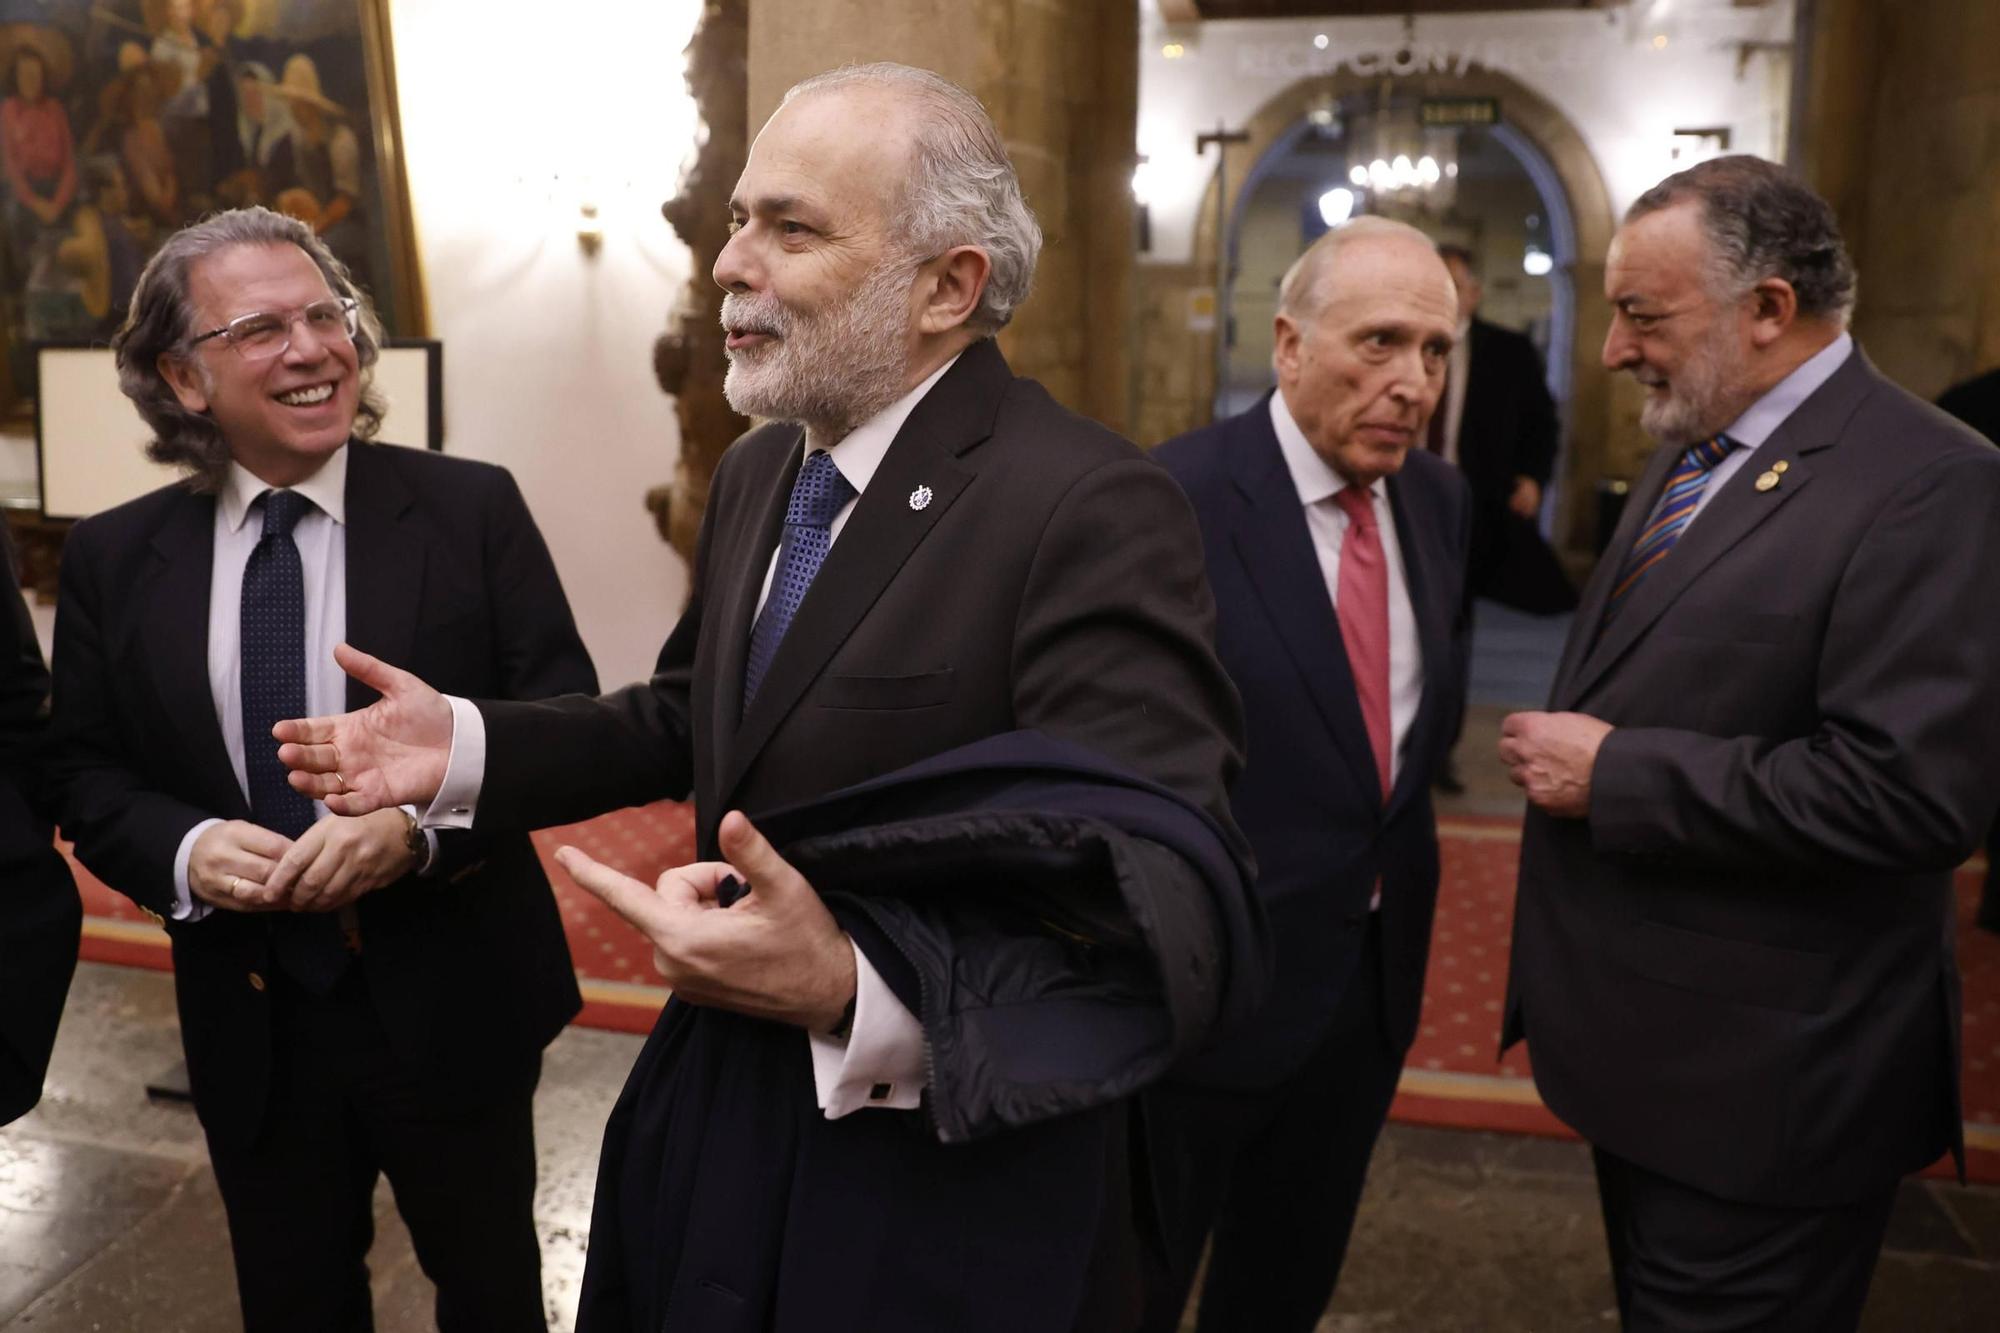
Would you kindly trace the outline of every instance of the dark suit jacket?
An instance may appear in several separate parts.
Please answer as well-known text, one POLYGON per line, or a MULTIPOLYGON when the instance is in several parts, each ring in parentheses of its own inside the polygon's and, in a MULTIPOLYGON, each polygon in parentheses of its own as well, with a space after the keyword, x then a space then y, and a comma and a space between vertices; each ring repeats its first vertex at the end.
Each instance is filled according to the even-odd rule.
POLYGON ((51 814, 37 798, 46 794, 40 750, 46 728, 48 677, 14 565, 11 543, 0 526, 0 721, 0 1124, 10 1121, 33 1107, 39 1095, 78 951, 81 906, 66 864, 53 848, 51 814))
POLYGON ((1407 737, 1394 790, 1385 806, 1336 617, 1298 496, 1270 420, 1268 396, 1249 411, 1160 445, 1154 456, 1181 483, 1194 503, 1218 606, 1218 650, 1245 703, 1249 761, 1232 789, 1232 807, 1254 850, 1277 959, 1272 997, 1247 1027, 1221 1036, 1211 1053, 1180 1071, 1186 1080, 1232 1086, 1272 1084, 1291 1072, 1323 1036, 1358 956, 1375 883, 1381 878, 1385 1013, 1392 1042, 1407 1048, 1417 1028, 1439 872, 1430 778, 1449 747, 1456 699, 1454 640, 1465 632, 1462 595, 1469 524, 1467 486, 1442 459, 1417 450, 1387 484, 1425 668, 1422 700, 1407 737))
POLYGON ((1615 725, 1596 762, 1587 821, 1527 816, 1503 1041, 1529 1038, 1538 1087, 1551 1109, 1591 1141, 1648 1169, 1724 1197, 1772 1205, 1831 1205, 1879 1190, 1958 1143, 1956 972, 1950 875, 1979 842, 2000 796, 2000 621, 1990 613, 2000 569, 2000 452, 1881 377, 1857 350, 1727 482, 1600 635, 1609 586, 1678 457, 1672 448, 1656 453, 1590 586, 1553 687, 1552 709, 1582 711, 1615 725), (1775 485, 1756 485, 1779 462, 1790 464, 1775 485))
POLYGON ((1473 591, 1524 610, 1542 613, 1571 609, 1576 596, 1534 522, 1513 514, 1507 505, 1519 477, 1531 478, 1546 491, 1558 451, 1559 421, 1538 351, 1523 334, 1474 318, 1469 325, 1469 370, 1458 441, 1458 461, 1472 490, 1473 516, 1471 563, 1473 591))
MULTIPOLYGON (((187 830, 203 818, 248 819, 248 806, 231 768, 207 679, 207 633, 215 500, 173 485, 78 523, 65 546, 54 658, 55 772, 63 788, 63 826, 92 873, 157 915, 172 911, 174 855, 187 830)), ((348 641, 453 693, 537 697, 596 684, 544 543, 510 475, 489 465, 359 441, 349 446, 346 552, 348 641)), ((364 975, 396 1050, 414 1067, 434 1072, 440 1094, 471 1097, 514 1085, 581 1003, 555 904, 527 837, 478 838, 440 834, 438 873, 388 886, 358 900, 364 975)), ((197 923, 169 923, 188 1067, 198 1110, 210 1134, 249 1137, 261 1121, 271 1061, 270 992, 250 980, 271 972, 270 922, 262 916, 217 911, 197 923)), ((347 704, 359 708, 375 696, 350 679, 347 704)))
MULTIPOLYGON (((1037 384, 1015 379, 990 339, 970 346, 911 413, 851 514, 746 712, 741 686, 752 618, 802 452, 799 428, 773 424, 748 433, 725 454, 712 482, 688 609, 663 649, 654 679, 602 698, 484 705, 489 756, 476 828, 559 822, 656 796, 695 794, 699 856, 714 857, 720 816, 795 804, 998 733, 1036 727, 1176 792, 1230 830, 1225 787, 1238 762, 1238 701, 1212 651, 1213 607, 1187 502, 1168 476, 1125 441, 1057 406, 1037 384)), ((775 1327, 1045 1327, 1011 1317, 1080 1282, 1092 1255, 1066 1252, 1064 1273, 1022 1267, 1033 1248, 972 1252, 965 1231, 936 1232, 924 1211, 881 1210, 865 1181, 840 1191, 797 1206, 784 1263, 825 1269, 818 1289, 855 1295, 777 1314, 775 1327), (927 1275, 940 1305, 896 1323, 868 1293, 878 1274, 842 1271, 858 1202, 871 1214, 870 1250, 927 1275)), ((873 1109, 815 1127, 815 1140, 836 1154, 845 1140, 893 1135, 945 1191, 959 1174, 1041 1183, 1013 1194, 998 1229, 1022 1236, 1060 1216, 1068 1226, 1105 1196, 1105 1174, 1088 1168, 1052 1177, 1023 1154, 1050 1135, 1108 1133, 1102 1116, 1013 1130, 975 1145, 941 1148, 921 1118, 873 1109)), ((619 1245, 593 1245, 584 1311, 591 1327, 644 1326, 669 1302, 691 1327, 737 1328, 744 1311, 681 1262, 675 1239, 682 1203, 661 1199, 658 1226, 619 1245)), ((1182 881, 1176 897, 1198 912, 1206 894, 1194 869, 1168 856, 1158 872, 1182 881)), ((784 1029, 771 1057, 804 1064, 804 1037, 784 1029)), ((619 1185, 600 1181, 597 1225, 605 1225, 619 1185)), ((815 1287, 789 1268, 774 1284, 803 1293, 815 1287)), ((646 1090, 636 1072, 615 1117, 646 1090)), ((650 1199, 656 1182, 639 1176, 623 1184, 650 1199)), ((701 1151, 703 1130, 687 1128, 685 1151, 701 1151)), ((749 1052, 760 1039, 747 1027, 738 1048, 749 1052)), ((671 1005, 654 1041, 679 1018, 671 1005)))

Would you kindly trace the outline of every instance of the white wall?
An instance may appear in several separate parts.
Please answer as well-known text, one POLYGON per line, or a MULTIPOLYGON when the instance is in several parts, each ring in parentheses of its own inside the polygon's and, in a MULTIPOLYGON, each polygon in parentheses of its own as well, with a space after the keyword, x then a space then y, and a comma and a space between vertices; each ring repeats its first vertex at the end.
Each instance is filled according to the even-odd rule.
MULTIPOLYGON (((1415 24, 1414 62, 1424 69, 1441 68, 1439 92, 1449 93, 1450 72, 1469 62, 1514 76, 1570 117, 1594 155, 1618 212, 1671 169, 1669 136, 1675 128, 1730 126, 1733 151, 1783 157, 1790 53, 1756 46, 1739 74, 1739 43, 1790 43, 1792 24, 1791 0, 1752 9, 1735 9, 1728 0, 1639 0, 1631 9, 1424 16, 1415 24)), ((1240 129, 1261 106, 1299 81, 1335 70, 1388 74, 1392 55, 1406 43, 1399 18, 1217 21, 1169 28, 1150 0, 1143 0, 1139 149, 1146 156, 1145 185, 1153 231, 1153 249, 1141 262, 1187 262, 1201 196, 1215 173, 1215 149, 1196 157, 1195 136, 1217 128, 1240 129), (1168 43, 1179 44, 1180 58, 1166 58, 1168 43)))
POLYGON ((515 474, 552 551, 583 636, 606 688, 644 676, 681 607, 687 582, 684 564, 659 538, 641 497, 671 476, 679 442, 672 406, 651 374, 651 346, 689 273, 689 255, 659 214, 693 145, 695 111, 682 83, 682 56, 700 0, 574 0, 559 9, 525 0, 391 0, 391 14, 404 146, 434 335, 445 344, 447 452, 502 464, 515 474), (586 256, 576 239, 577 200, 595 196, 605 229, 601 252, 586 256))

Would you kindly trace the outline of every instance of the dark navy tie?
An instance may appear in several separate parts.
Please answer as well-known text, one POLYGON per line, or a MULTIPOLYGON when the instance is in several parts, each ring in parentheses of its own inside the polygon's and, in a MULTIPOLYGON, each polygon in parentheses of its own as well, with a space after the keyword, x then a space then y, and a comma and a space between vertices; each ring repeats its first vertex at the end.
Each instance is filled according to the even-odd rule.
POLYGON ((814 451, 807 459, 795 481, 788 504, 778 562, 764 606, 755 623, 751 637, 744 681, 743 703, 746 712, 760 685, 782 640, 831 546, 830 526, 836 514, 857 494, 825 451, 814 451))
MULTIPOLYGON (((263 534, 246 563, 242 586, 240 632, 243 747, 252 818, 257 824, 296 840, 315 819, 311 799, 291 788, 270 732, 276 721, 307 716, 303 567, 291 532, 312 503, 294 492, 279 490, 261 496, 263 534)), ((274 918, 274 948, 279 962, 288 974, 315 993, 330 991, 349 960, 338 925, 330 913, 304 913, 274 918)))

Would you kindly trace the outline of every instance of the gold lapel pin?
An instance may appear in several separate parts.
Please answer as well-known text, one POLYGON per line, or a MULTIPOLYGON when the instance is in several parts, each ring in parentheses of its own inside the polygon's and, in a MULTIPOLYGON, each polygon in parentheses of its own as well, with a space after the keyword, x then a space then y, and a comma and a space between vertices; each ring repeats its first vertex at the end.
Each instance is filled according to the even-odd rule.
POLYGON ((1758 477, 1755 483, 1755 489, 1760 492, 1767 492, 1773 490, 1780 484, 1781 476, 1778 470, 1774 469, 1765 472, 1758 477))

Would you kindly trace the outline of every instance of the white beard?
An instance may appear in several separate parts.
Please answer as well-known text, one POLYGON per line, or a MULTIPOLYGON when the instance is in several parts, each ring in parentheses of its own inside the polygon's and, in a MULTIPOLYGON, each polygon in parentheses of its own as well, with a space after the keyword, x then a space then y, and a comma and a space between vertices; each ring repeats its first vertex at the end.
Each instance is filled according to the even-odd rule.
POLYGON ((910 264, 894 259, 877 267, 842 301, 810 312, 788 307, 774 297, 731 293, 724 299, 721 320, 726 328, 771 333, 776 341, 731 352, 723 392, 734 409, 744 415, 804 423, 818 435, 835 440, 883 410, 903 394, 908 361, 910 264))

